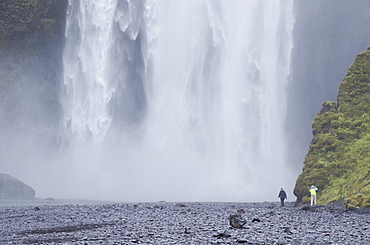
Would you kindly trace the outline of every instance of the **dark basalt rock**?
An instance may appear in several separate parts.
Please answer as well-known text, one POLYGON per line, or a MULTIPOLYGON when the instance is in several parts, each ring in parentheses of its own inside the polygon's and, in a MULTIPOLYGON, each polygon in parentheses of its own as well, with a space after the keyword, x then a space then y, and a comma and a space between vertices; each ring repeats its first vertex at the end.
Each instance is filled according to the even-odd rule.
POLYGON ((276 208, 272 214, 266 203, 186 203, 187 214, 180 214, 179 209, 174 203, 142 203, 138 204, 128 203, 80 203, 55 200, 52 204, 46 200, 36 199, 21 205, 4 202, 0 207, 0 244, 257 244, 290 244, 294 245, 303 244, 339 244, 343 245, 364 244, 370 244, 370 238, 369 233, 370 223, 368 214, 363 214, 342 210, 330 210, 328 206, 316 206, 318 212, 309 212, 288 206, 284 208, 276 208), (240 209, 244 209, 243 219, 249 222, 242 228, 236 228, 229 226, 227 218, 240 209), (254 217, 258 217, 262 222, 250 222, 254 217), (159 205, 164 208, 153 208, 159 205))
POLYGON ((227 238, 231 237, 231 235, 228 231, 224 231, 224 232, 219 233, 216 235, 213 236, 215 237, 223 238, 227 238))
POLYGON ((234 227, 235 228, 241 228, 246 224, 246 220, 244 218, 243 219, 239 213, 238 214, 230 215, 229 220, 230 226, 234 227))
POLYGON ((34 198, 36 193, 34 189, 29 186, 16 178, 9 175, 0 173, 0 199, 32 199, 34 198))

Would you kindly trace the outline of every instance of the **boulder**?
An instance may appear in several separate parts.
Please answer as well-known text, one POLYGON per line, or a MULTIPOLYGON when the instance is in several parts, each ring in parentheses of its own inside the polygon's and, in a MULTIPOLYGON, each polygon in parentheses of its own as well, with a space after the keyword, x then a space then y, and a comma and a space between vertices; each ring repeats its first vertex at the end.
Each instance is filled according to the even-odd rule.
POLYGON ((0 199, 33 199, 35 196, 35 190, 26 184, 12 176, 5 174, 0 173, 0 199))
POLYGON ((240 216, 242 215, 238 213, 237 214, 231 215, 230 214, 229 220, 230 226, 234 227, 235 228, 241 228, 246 224, 246 220, 240 216))

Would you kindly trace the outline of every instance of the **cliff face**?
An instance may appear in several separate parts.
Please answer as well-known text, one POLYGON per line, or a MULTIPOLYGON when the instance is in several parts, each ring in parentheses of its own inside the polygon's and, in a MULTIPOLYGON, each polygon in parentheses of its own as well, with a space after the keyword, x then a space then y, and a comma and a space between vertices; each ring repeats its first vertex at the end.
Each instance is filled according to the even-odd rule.
POLYGON ((305 158, 302 172, 298 178, 294 189, 294 193, 297 197, 297 202, 307 202, 309 198, 309 194, 308 189, 312 184, 319 188, 318 199, 318 204, 326 204, 343 199, 348 206, 370 206, 370 47, 367 51, 362 53, 357 56, 353 64, 350 66, 346 75, 340 84, 337 98, 337 102, 329 101, 325 102, 321 111, 317 115, 312 124, 313 132, 313 140, 311 141, 309 150, 305 158))
POLYGON ((0 45, 11 44, 15 45, 19 48, 26 46, 25 42, 30 41, 30 39, 36 35, 46 35, 55 34, 59 28, 63 28, 67 3, 67 0, 11 0, 0 1, 0 45))
MULTIPOLYGON (((25 139, 37 138, 44 139, 46 146, 51 144, 56 125, 58 125, 59 104, 57 91, 60 81, 62 66, 62 52, 64 44, 64 26, 68 0, 0 0, 0 7, 0 124, 2 132, 0 139, 0 145, 19 145, 18 141, 25 142, 21 135, 26 135, 25 139)), ((3 147, 0 151, 0 155, 9 155, 3 147)))

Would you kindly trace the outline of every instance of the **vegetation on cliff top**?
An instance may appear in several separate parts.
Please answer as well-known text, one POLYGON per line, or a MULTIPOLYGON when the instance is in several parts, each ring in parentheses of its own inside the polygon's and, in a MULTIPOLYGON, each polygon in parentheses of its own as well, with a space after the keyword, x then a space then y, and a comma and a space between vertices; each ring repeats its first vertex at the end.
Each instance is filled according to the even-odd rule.
POLYGON ((52 32, 56 33, 61 28, 63 28, 65 20, 65 15, 67 4, 67 0, 14 0, 10 1, 0 1, 0 47, 9 44, 13 45, 19 49, 29 45, 24 45, 35 39, 35 36, 42 34, 48 35, 52 32))
POLYGON ((367 51, 362 53, 357 56, 354 62, 349 68, 347 73, 339 87, 337 102, 329 101, 325 102, 321 111, 317 115, 312 124, 313 132, 314 137, 310 144, 309 150, 304 160, 303 170, 296 182, 294 193, 297 197, 298 202, 308 202, 309 198, 308 188, 313 184, 318 187, 319 191, 318 204, 328 204, 335 201, 343 200, 347 206, 351 206, 366 207, 370 206, 370 87, 370 50, 367 51))

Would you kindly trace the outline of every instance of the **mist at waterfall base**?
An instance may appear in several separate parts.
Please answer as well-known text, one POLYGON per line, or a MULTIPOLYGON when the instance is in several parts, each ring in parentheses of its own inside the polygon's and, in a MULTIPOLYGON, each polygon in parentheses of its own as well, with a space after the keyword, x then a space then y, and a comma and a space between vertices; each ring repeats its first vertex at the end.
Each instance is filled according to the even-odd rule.
POLYGON ((71 3, 67 17, 67 36, 64 54, 64 84, 62 98, 65 130, 61 137, 63 148, 71 157, 72 166, 66 168, 80 178, 81 173, 87 172, 86 183, 95 192, 101 188, 110 190, 107 198, 115 198, 141 200, 247 200, 260 200, 267 197, 266 193, 276 192, 276 186, 287 185, 288 176, 282 174, 285 142, 282 132, 285 113, 286 101, 284 87, 288 84, 293 22, 292 3, 282 5, 278 3, 241 2, 231 7, 225 2, 190 1, 184 2, 145 2, 105 1, 103 6, 97 1, 71 3))
POLYGON ((346 70, 340 69, 327 80, 325 68, 334 64, 348 68, 356 54, 366 49, 366 37, 357 37, 365 27, 352 28, 344 25, 345 29, 331 29, 334 38, 342 32, 355 34, 356 42, 330 38, 322 44, 322 36, 330 25, 335 25, 332 20, 339 18, 344 23, 364 18, 361 11, 365 7, 353 3, 352 14, 342 15, 340 10, 335 9, 330 16, 322 14, 321 18, 311 19, 314 14, 314 4, 328 4, 315 1, 309 4, 312 9, 296 4, 291 1, 237 1, 231 6, 224 1, 155 1, 151 2, 99 1, 72 1, 67 16, 65 44, 64 48, 62 84, 54 89, 60 94, 60 109, 50 108, 41 76, 27 74, 29 85, 9 96, 8 108, 19 98, 30 98, 20 108, 17 116, 4 123, 5 110, 1 107, 1 123, 7 130, 0 142, 2 147, 1 162, 2 171, 17 177, 34 187, 40 197, 77 198, 124 201, 276 201, 279 188, 284 187, 288 193, 289 200, 293 200, 292 191, 312 136, 310 123, 321 107, 322 102, 330 99, 335 100, 336 90, 346 70), (329 45, 338 52, 349 51, 339 59, 325 54, 329 45), (308 43, 317 48, 312 50, 304 49, 308 43))

